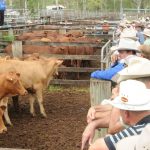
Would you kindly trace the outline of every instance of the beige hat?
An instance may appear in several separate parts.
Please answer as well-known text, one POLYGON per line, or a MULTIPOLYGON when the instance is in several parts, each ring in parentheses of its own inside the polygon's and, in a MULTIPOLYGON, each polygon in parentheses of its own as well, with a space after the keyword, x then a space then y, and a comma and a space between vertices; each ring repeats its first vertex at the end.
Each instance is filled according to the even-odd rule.
POLYGON ((147 59, 140 57, 136 57, 132 58, 129 62, 128 67, 125 68, 119 72, 114 76, 113 75, 112 81, 119 83, 120 82, 124 80, 138 78, 142 77, 146 77, 150 76, 150 61, 147 59))
POLYGON ((147 89, 145 84, 139 81, 135 80, 126 80, 121 82, 119 88, 119 95, 113 100, 112 101, 108 100, 104 101, 111 105, 122 110, 139 111, 141 111, 150 110, 150 89, 147 89))
POLYGON ((120 36, 120 38, 127 38, 132 39, 137 41, 138 40, 138 36, 137 38, 136 33, 137 33, 136 30, 127 28, 125 29, 124 29, 120 36))
POLYGON ((118 48, 117 49, 118 51, 125 50, 132 50, 137 52, 141 52, 140 51, 138 48, 137 42, 135 40, 128 38, 121 38, 119 42, 118 48))
POLYGON ((150 37, 150 29, 145 28, 143 34, 149 37, 150 37))
POLYGON ((150 150, 150 124, 148 124, 143 130, 141 134, 142 135, 133 136, 125 138, 118 142, 116 146, 116 150, 150 150))

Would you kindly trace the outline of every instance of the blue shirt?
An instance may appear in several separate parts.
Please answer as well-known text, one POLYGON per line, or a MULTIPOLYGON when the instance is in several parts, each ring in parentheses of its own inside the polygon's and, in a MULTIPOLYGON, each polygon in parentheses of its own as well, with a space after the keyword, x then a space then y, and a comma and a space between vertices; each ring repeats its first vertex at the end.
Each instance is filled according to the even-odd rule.
POLYGON ((139 40, 140 44, 144 44, 145 39, 144 38, 144 34, 143 33, 139 31, 139 33, 138 31, 136 36, 140 39, 139 40))
POLYGON ((118 63, 105 70, 99 70, 95 71, 92 73, 91 74, 91 78, 101 79, 106 80, 111 80, 114 75, 115 75, 120 71, 125 68, 124 63, 119 63, 118 61, 118 63))
POLYGON ((5 0, 0 0, 0 10, 1 10, 5 11, 6 9, 6 4, 5 0))

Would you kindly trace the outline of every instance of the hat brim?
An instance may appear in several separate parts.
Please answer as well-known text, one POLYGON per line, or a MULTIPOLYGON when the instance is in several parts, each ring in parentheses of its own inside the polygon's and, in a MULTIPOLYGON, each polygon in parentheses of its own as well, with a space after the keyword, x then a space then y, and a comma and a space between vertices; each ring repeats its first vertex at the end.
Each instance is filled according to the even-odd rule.
POLYGON ((139 138, 139 135, 137 135, 135 136, 127 137, 119 141, 116 145, 116 149, 119 150, 134 150, 135 148, 135 146, 139 138))
POLYGON ((140 38, 136 37, 125 36, 122 38, 126 38, 131 39, 136 41, 140 38))
POLYGON ((139 75, 140 74, 136 75, 135 74, 133 75, 121 75, 118 73, 114 76, 113 76, 111 80, 117 83, 121 83, 119 82, 127 80, 130 79, 134 79, 139 78, 143 77, 141 78, 145 77, 149 77, 150 75, 149 73, 144 75, 143 74, 139 75))
POLYGON ((123 47, 118 47, 116 50, 120 51, 125 50, 130 50, 138 52, 140 52, 140 50, 131 48, 123 47))
POLYGON ((145 35, 149 37, 150 37, 150 34, 142 33, 145 35))
POLYGON ((134 105, 130 105, 122 102, 121 104, 121 97, 119 96, 117 97, 113 100, 112 101, 108 100, 104 100, 105 105, 106 104, 109 104, 113 106, 122 110, 137 111, 143 111, 150 110, 150 101, 148 104, 134 105))

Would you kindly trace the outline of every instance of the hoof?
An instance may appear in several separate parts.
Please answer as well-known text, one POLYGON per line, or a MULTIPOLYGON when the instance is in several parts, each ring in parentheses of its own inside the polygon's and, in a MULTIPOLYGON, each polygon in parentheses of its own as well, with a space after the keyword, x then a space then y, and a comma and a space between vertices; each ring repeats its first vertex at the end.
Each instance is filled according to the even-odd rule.
POLYGON ((37 115, 35 113, 31 113, 31 115, 33 118, 37 115))
POLYGON ((7 126, 13 127, 13 124, 11 123, 7 123, 7 126))
POLYGON ((47 118, 47 115, 45 114, 41 114, 42 118, 47 118))
POLYGON ((7 128, 6 127, 2 127, 4 128, 0 129, 0 134, 3 133, 7 132, 7 128))

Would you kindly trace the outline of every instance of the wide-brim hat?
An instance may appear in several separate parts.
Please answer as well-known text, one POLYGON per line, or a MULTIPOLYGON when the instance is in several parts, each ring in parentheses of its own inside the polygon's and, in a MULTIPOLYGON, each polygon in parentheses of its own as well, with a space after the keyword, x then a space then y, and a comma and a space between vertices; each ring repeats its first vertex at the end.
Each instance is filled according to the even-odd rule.
POLYGON ((121 38, 119 42, 118 48, 117 49, 118 51, 125 50, 132 50, 133 51, 140 52, 139 48, 138 50, 138 45, 136 41, 132 39, 128 38, 121 38))
POLYGON ((147 89, 144 83, 141 82, 136 80, 126 80, 128 81, 123 81, 120 83, 119 90, 119 94, 114 100, 110 101, 111 100, 106 100, 108 104, 112 105, 113 106, 122 110, 137 111, 141 111, 150 110, 150 89, 147 89))
POLYGON ((129 79, 139 78, 144 77, 150 77, 150 61, 147 59, 140 57, 134 57, 128 62, 128 66, 122 70, 118 72, 115 76, 112 77, 112 81, 119 83, 122 81, 129 79))
POLYGON ((148 124, 143 130, 141 134, 139 135, 128 137, 125 138, 119 141, 116 145, 116 150, 150 150, 150 124, 148 124))
POLYGON ((150 37, 150 29, 145 28, 143 34, 149 37, 150 37))
POLYGON ((127 29, 123 29, 125 30, 121 33, 120 38, 127 38, 132 39, 136 41, 138 40, 138 37, 136 35, 136 31, 133 29, 125 28, 127 29))

